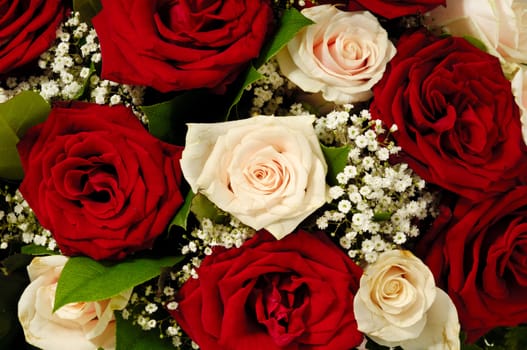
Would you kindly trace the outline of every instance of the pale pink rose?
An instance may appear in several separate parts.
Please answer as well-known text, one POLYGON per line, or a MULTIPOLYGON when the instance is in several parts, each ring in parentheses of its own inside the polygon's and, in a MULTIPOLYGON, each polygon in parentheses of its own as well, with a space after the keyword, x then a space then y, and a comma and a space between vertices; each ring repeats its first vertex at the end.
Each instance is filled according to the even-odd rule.
POLYGON ((190 124, 181 161, 183 175, 195 193, 201 193, 222 210, 229 213, 245 224, 257 230, 264 228, 279 239, 292 232, 309 215, 325 203, 327 196, 327 186, 325 181, 327 166, 312 124, 314 120, 314 116, 281 117, 258 116, 247 119, 213 124, 190 124))
POLYGON ((396 54, 396 49, 389 39, 387 33, 372 14, 366 11, 353 12, 342 11, 331 5, 321 5, 301 10, 302 14, 315 22, 300 31, 276 56, 281 70, 284 75, 304 91, 314 93, 321 92, 326 100, 339 104, 350 103, 367 100, 372 96, 371 89, 381 78, 388 62, 396 54))
POLYGON ((18 305, 18 316, 28 343, 46 350, 94 350, 100 347, 110 350, 115 348, 115 321, 113 311, 123 309, 126 305, 131 294, 131 290, 122 293, 110 299, 97 302, 83 302, 68 304, 62 307, 53 314, 53 308, 57 283, 62 270, 68 258, 60 255, 55 256, 35 257, 27 268, 29 274, 30 282, 21 296, 18 305))
POLYGON ((446 33, 456 36, 470 36, 478 39, 486 46, 490 53, 499 58, 502 62, 515 63, 527 63, 527 2, 523 0, 447 0, 446 7, 440 6, 430 12, 425 16, 427 24, 432 28, 442 28, 446 33))
POLYGON ((400 346, 406 350, 456 350, 460 348, 459 334, 460 328, 456 308, 447 294, 435 286, 434 278, 429 268, 409 251, 399 250, 392 250, 384 253, 379 256, 376 262, 365 269, 360 281, 360 287, 354 299, 354 311, 359 330, 381 345, 392 347, 400 346))

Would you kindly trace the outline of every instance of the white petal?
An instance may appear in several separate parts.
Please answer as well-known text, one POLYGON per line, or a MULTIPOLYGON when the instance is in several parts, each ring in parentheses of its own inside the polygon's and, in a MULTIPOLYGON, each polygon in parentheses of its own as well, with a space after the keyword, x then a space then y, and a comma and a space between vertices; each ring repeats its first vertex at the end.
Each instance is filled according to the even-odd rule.
POLYGON ((460 349, 460 342, 459 337, 460 327, 457 312, 455 307, 449 296, 441 289, 437 288, 437 295, 435 301, 427 314, 427 320, 426 325, 419 337, 415 339, 405 341, 398 344, 405 350, 455 350, 460 349))

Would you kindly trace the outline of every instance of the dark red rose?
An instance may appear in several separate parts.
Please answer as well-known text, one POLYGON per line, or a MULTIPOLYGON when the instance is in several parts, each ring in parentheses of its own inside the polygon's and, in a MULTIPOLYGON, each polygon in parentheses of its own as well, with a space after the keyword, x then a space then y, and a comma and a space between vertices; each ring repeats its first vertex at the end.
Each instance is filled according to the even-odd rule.
POLYGON ((56 31, 65 14, 64 1, 60 0, 0 0, 0 76, 16 68, 35 60, 42 53, 50 47, 56 36, 56 31))
POLYGON ((179 291, 177 310, 170 312, 185 332, 204 350, 294 350, 309 349, 340 350, 353 348, 361 343, 363 336, 358 330, 353 311, 353 297, 358 288, 362 270, 322 233, 312 234, 300 230, 278 241, 265 231, 260 231, 240 248, 218 250, 204 259, 198 270, 199 279, 189 279, 179 291))
POLYGON ((527 322, 527 186, 520 186, 505 194, 476 203, 465 199, 460 199, 449 208, 444 206, 434 230, 424 235, 426 241, 421 241, 418 251, 425 262, 433 272, 438 284, 449 294, 456 306, 462 328, 468 335, 468 341, 473 342, 493 328, 501 326, 516 326, 527 322))
POLYGON ((17 145, 25 174, 20 190, 43 227, 50 230, 62 252, 66 255, 86 255, 96 259, 120 259, 132 252, 151 247, 155 238, 161 234, 183 200, 179 190, 181 171, 179 164, 182 148, 163 143, 148 133, 129 109, 123 106, 110 107, 87 103, 74 103, 69 106, 65 104, 54 107, 45 123, 32 127, 17 145))
POLYGON ((257 57, 266 36, 273 13, 268 0, 182 0, 178 1, 156 0, 102 0, 102 11, 92 20, 100 41, 102 57, 102 77, 117 82, 150 86, 162 92, 200 88, 210 88, 222 93, 228 84, 233 81, 251 59, 257 57))
POLYGON ((420 177, 429 182, 468 198, 479 199, 509 190, 517 184, 519 178, 525 175, 526 151, 521 134, 520 112, 512 94, 510 82, 504 77, 498 59, 476 48, 463 39, 453 37, 438 39, 423 31, 419 31, 403 37, 398 44, 396 56, 391 60, 382 79, 373 89, 374 99, 370 108, 373 117, 382 120, 388 127, 395 123, 399 130, 392 135, 406 156, 405 160, 420 177))
POLYGON ((422 14, 433 9, 438 6, 446 4, 446 0, 349 0, 348 6, 348 10, 352 11, 363 10, 368 10, 373 13, 386 18, 391 19, 398 17, 409 15, 422 14))

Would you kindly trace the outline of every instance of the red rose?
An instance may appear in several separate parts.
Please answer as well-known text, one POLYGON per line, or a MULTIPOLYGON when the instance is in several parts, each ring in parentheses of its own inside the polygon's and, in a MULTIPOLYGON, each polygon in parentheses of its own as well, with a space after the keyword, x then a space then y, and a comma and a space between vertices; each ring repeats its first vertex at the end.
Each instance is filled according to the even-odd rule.
POLYGON ((182 148, 163 143, 148 133, 129 109, 122 106, 109 107, 86 103, 74 103, 69 106, 64 104, 53 108, 47 120, 29 130, 17 146, 25 174, 20 190, 42 225, 51 231, 61 251, 66 255, 86 255, 96 259, 122 259, 129 253, 151 247, 155 238, 161 234, 183 200, 179 190, 181 175, 179 163, 182 148))
POLYGON ((358 288, 362 270, 322 233, 312 234, 300 230, 278 241, 265 231, 261 231, 238 249, 218 250, 205 258, 198 270, 199 279, 189 279, 179 291, 177 310, 170 312, 184 331, 204 350, 243 350, 314 349, 335 350, 350 349, 360 344, 363 338, 357 327, 353 310, 353 297, 358 288))
POLYGON ((391 19, 398 17, 409 15, 421 14, 431 10, 437 6, 446 4, 446 0, 350 0, 348 6, 349 11, 368 10, 373 13, 386 18, 391 19))
POLYGON ((9 1, 0 1, 0 76, 39 57, 39 55, 50 47, 56 36, 56 30, 63 18, 64 14, 64 10, 63 1, 59 0, 11 0, 9 1))
POLYGON ((374 99, 370 108, 373 117, 381 120, 389 126, 395 123, 399 129, 393 135, 398 145, 402 147, 407 161, 414 171, 426 181, 471 199, 478 199, 506 191, 517 184, 517 178, 525 174, 525 146, 522 140, 519 108, 514 101, 510 83, 503 75, 499 61, 494 57, 476 48, 463 39, 453 37, 438 39, 423 31, 419 31, 401 38, 397 48, 397 54, 390 62, 382 79, 373 89, 374 99))
POLYGON ((169 1, 155 0, 102 0, 102 11, 92 20, 100 41, 103 60, 102 65, 102 77, 116 82, 150 86, 162 92, 200 88, 211 88, 223 93, 227 84, 234 80, 250 60, 258 56, 273 15, 269 0, 220 0, 216 1, 194 0, 169 1))
POLYGON ((418 248, 425 262, 433 272, 440 286, 449 294, 456 306, 462 327, 468 334, 468 341, 473 342, 493 328, 501 326, 516 326, 527 322, 527 186, 521 186, 506 194, 477 203, 462 198, 449 211, 445 206, 434 230, 428 233, 418 248))

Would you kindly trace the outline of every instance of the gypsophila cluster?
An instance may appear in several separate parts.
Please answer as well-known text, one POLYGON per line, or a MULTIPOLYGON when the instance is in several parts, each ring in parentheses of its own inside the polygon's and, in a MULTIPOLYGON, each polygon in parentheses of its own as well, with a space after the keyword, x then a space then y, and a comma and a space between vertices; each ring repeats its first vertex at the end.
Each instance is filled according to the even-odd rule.
POLYGON ((252 116, 259 115, 275 115, 279 116, 320 114, 320 111, 331 109, 335 104, 325 101, 317 94, 305 93, 300 89, 280 72, 278 64, 275 59, 271 59, 260 67, 258 71, 261 75, 260 79, 245 88, 251 98, 251 106, 250 113, 252 116))
POLYGON ((165 271, 157 281, 150 281, 135 288, 133 293, 125 309, 122 310, 121 315, 125 320, 131 320, 133 324, 137 326, 144 331, 158 332, 160 339, 169 339, 173 347, 179 349, 187 349, 192 347, 192 342, 183 332, 175 320, 170 315, 167 310, 173 311, 177 309, 178 303, 172 300, 177 290, 170 285, 171 277, 175 277, 171 272, 165 271))
POLYGON ((286 95, 290 93, 295 86, 290 81, 280 74, 278 65, 275 59, 271 59, 260 67, 258 71, 262 76, 259 80, 247 87, 246 90, 252 92, 252 107, 250 111, 250 115, 285 115, 287 111, 285 104, 286 95))
POLYGON ((202 218, 200 221, 200 227, 193 230, 188 238, 188 242, 182 247, 181 252, 183 255, 192 256, 189 263, 183 266, 177 273, 177 278, 180 285, 184 283, 189 278, 199 278, 195 268, 199 267, 202 258, 207 255, 211 255, 214 247, 223 247, 228 249, 233 248, 239 248, 244 242, 255 234, 255 231, 251 228, 242 224, 239 220, 226 214, 223 214, 230 219, 227 225, 215 223, 210 218, 202 218))
POLYGON ((57 251, 56 243, 49 230, 43 228, 38 222, 31 208, 18 190, 13 194, 10 193, 8 187, 0 188, 0 196, 3 201, 0 212, 0 250, 4 250, 8 249, 13 245, 25 245, 32 244, 50 251, 57 251))
POLYGON ((184 244, 181 249, 181 254, 187 258, 184 264, 178 265, 176 269, 163 271, 158 281, 151 281, 135 288, 129 303, 122 313, 123 318, 128 319, 145 331, 158 331, 161 338, 170 337, 174 347, 180 349, 199 349, 198 345, 192 342, 182 331, 173 318, 169 316, 166 310, 177 310, 178 304, 174 299, 177 290, 190 278, 198 278, 197 269, 205 256, 211 254, 214 247, 236 248, 241 246, 245 241, 254 235, 254 230, 242 224, 236 219, 221 211, 220 216, 229 222, 225 224, 214 223, 210 218, 201 218, 200 227, 193 230, 189 236, 183 235, 184 244))
POLYGON ((57 36, 54 44, 39 57, 38 64, 40 71, 29 77, 10 77, 0 83, 0 103, 4 102, 22 91, 31 90, 38 92, 46 101, 73 100, 80 100, 112 105, 123 104, 133 109, 135 114, 143 123, 147 123, 146 116, 135 107, 142 105, 145 87, 124 85, 101 79, 97 73, 101 63, 101 57, 100 48, 95 30, 85 23, 80 22, 78 12, 73 12, 67 21, 62 24, 57 31, 57 36))
POLYGON ((319 229, 329 232, 336 238, 351 258, 360 263, 374 263, 381 252, 401 247, 409 238, 419 236, 418 221, 434 215, 437 201, 434 194, 427 191, 425 181, 419 177, 404 163, 390 164, 389 158, 400 150, 388 137, 390 132, 397 132, 395 125, 387 133, 380 120, 372 120, 368 110, 363 110, 356 114, 351 113, 353 106, 345 105, 316 120, 315 129, 321 142, 327 146, 344 147, 348 154, 347 161, 342 171, 337 174, 335 184, 328 189, 331 200, 328 209, 322 212, 316 219, 316 224, 319 229))

